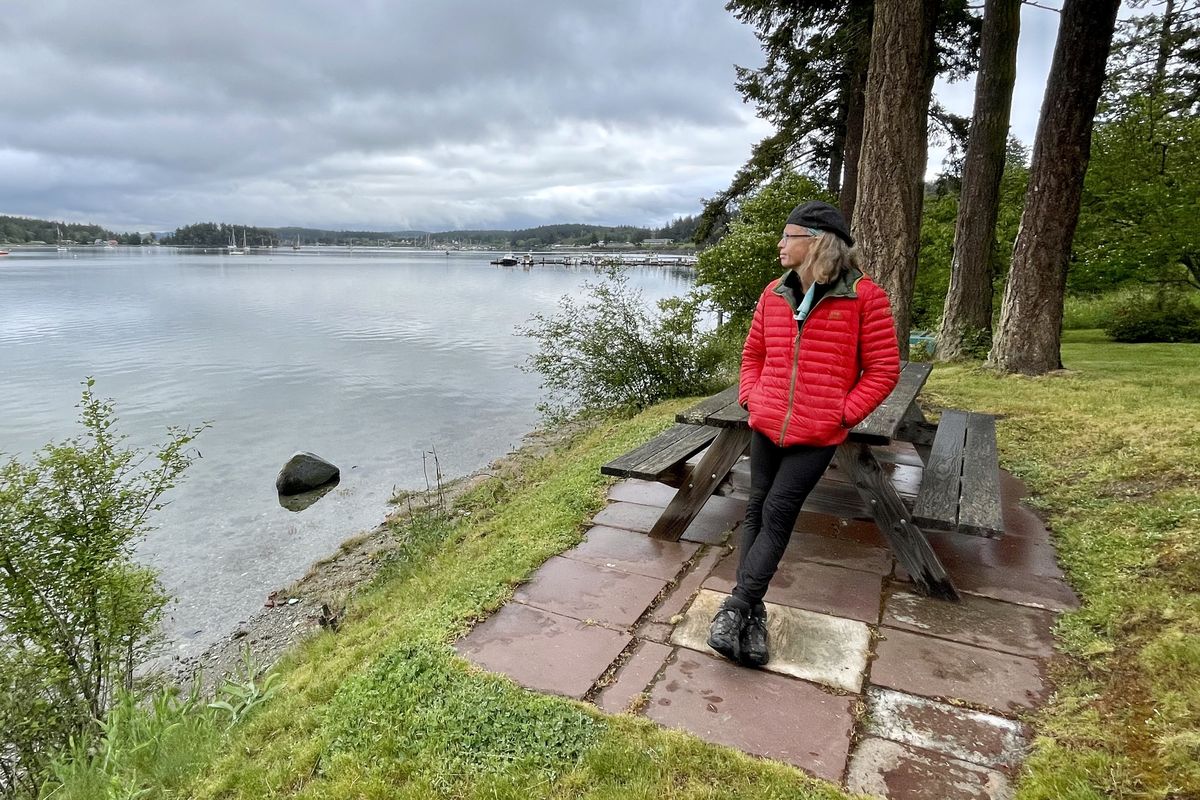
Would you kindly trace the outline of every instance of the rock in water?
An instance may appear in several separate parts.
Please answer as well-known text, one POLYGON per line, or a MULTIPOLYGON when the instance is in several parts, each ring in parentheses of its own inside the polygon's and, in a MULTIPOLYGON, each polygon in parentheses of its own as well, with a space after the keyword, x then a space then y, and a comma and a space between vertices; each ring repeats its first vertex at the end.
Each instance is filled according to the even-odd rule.
POLYGON ((279 495, 293 495, 315 489, 340 478, 340 471, 338 467, 312 453, 301 452, 293 455, 281 470, 276 480, 276 487, 279 495))

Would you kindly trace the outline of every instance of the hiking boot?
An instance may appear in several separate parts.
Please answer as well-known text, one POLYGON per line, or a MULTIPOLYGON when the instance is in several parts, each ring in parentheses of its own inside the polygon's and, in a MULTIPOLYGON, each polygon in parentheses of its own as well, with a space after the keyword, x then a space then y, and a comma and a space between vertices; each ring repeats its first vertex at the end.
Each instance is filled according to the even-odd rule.
POLYGON ((715 615, 712 621, 707 642, 708 646, 723 656, 734 661, 738 661, 740 656, 740 642, 742 629, 746 620, 745 612, 735 608, 721 607, 715 615))
POLYGON ((752 611, 747 617, 746 622, 742 628, 739 643, 742 663, 752 666, 761 667, 768 663, 769 659, 767 623, 766 612, 762 611, 752 611))

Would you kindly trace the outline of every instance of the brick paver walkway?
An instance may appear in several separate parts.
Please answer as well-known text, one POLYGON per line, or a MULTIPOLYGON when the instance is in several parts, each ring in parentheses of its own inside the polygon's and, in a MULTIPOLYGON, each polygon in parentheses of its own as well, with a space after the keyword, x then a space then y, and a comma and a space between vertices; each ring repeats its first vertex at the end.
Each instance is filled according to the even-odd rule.
MULTIPOLYGON (((805 511, 767 598, 773 659, 764 670, 745 669, 716 656, 704 643, 711 615, 732 586, 736 554, 732 545, 744 511, 744 471, 734 470, 734 495, 713 497, 679 543, 654 541, 644 535, 675 491, 663 485, 631 480, 616 484, 581 545, 547 561, 504 607, 457 643, 457 651, 484 669, 503 673, 530 689, 590 701, 608 713, 636 713, 707 740, 794 765, 855 792, 890 798, 1007 798, 1030 739, 1022 718, 1048 698, 1047 665, 1053 653, 1051 630, 1057 613, 1077 602, 1059 570, 1048 533, 1035 515, 1018 502, 1026 493, 1019 482, 1004 473, 1002 485, 1007 536, 997 541, 953 534, 930 535, 931 543, 964 596, 957 605, 916 595, 872 522, 852 518, 863 512, 828 501, 814 503, 823 513, 805 511)), ((892 477, 900 488, 911 481, 911 454, 898 453, 892 477)))

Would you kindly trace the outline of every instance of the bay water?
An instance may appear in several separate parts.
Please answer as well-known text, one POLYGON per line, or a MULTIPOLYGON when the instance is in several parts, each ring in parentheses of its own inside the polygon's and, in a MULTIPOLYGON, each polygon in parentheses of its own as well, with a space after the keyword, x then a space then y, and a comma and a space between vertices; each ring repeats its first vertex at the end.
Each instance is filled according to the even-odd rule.
MULTIPOLYGON (((77 406, 85 377, 94 377, 96 395, 114 400, 119 429, 133 446, 147 448, 164 441, 166 427, 212 423, 193 444, 200 457, 166 498, 170 504, 151 518, 155 528, 139 547, 138 557, 158 569, 172 601, 165 627, 175 655, 197 654, 262 607, 267 594, 295 579, 345 539, 383 522, 395 489, 423 489, 432 478, 432 451, 448 478, 472 472, 515 448, 538 423, 539 378, 518 368, 537 343, 514 333, 535 314, 553 314, 561 298, 600 278, 588 267, 535 266, 527 270, 491 266, 495 253, 330 249, 274 250, 240 256, 150 247, 15 251, 0 259, 0 453, 26 461, 38 447, 81 433, 77 406), (278 470, 295 451, 312 451, 341 467, 341 483, 317 503, 298 513, 280 507, 273 483, 278 470)), ((687 269, 629 268, 629 279, 648 302, 686 293, 693 280, 687 269)))

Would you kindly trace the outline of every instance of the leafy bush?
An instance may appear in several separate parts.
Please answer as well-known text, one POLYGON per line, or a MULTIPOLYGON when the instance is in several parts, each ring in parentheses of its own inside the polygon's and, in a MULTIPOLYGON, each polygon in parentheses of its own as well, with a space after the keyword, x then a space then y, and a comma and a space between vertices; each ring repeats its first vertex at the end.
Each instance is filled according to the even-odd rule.
POLYGON ((83 738, 103 722, 117 690, 132 690, 134 669, 151 650, 166 599, 154 571, 134 563, 133 548, 149 529, 148 516, 162 506, 160 499, 192 461, 188 446, 202 429, 168 429, 168 441, 152 454, 122 446, 123 437, 115 434, 112 404, 94 397, 92 379, 87 380, 80 405, 84 436, 45 446, 28 466, 14 459, 0 468, 0 731, 0 793, 36 792, 37 778, 51 754, 83 738))
POLYGON ((1102 329, 1112 320, 1118 310, 1143 295, 1140 291, 1126 289, 1095 294, 1081 294, 1067 295, 1064 300, 1063 330, 1074 330, 1102 329))
POLYGON ((634 411, 672 397, 706 394, 716 390, 727 379, 728 347, 715 332, 703 329, 698 298, 661 300, 657 315, 648 309, 639 291, 630 287, 627 278, 616 269, 608 271, 598 283, 586 282, 578 295, 561 297, 556 315, 537 315, 517 333, 537 340, 540 349, 529 357, 522 369, 541 374, 548 397, 538 408, 551 419, 561 419, 580 412, 634 411))
POLYGON ((764 287, 784 270, 779 264, 777 246, 784 223, 791 210, 801 202, 814 199, 829 200, 828 195, 811 179, 792 173, 785 173, 747 199, 726 234, 719 243, 700 254, 696 272, 696 285, 700 298, 728 317, 729 324, 743 333, 747 330, 757 301, 764 287))
POLYGON ((1200 310, 1190 297, 1179 292, 1161 292, 1132 298, 1126 304, 1117 308, 1105 328, 1106 333, 1116 341, 1129 343, 1146 342, 1200 342, 1200 310))
POLYGON ((41 789, 41 797, 57 800, 124 800, 160 793, 166 794, 187 781, 199 765, 207 761, 221 739, 213 714, 203 707, 196 692, 181 698, 168 689, 162 689, 146 702, 140 702, 133 693, 122 692, 95 734, 71 740, 68 747, 51 760, 47 769, 48 777, 41 789))

